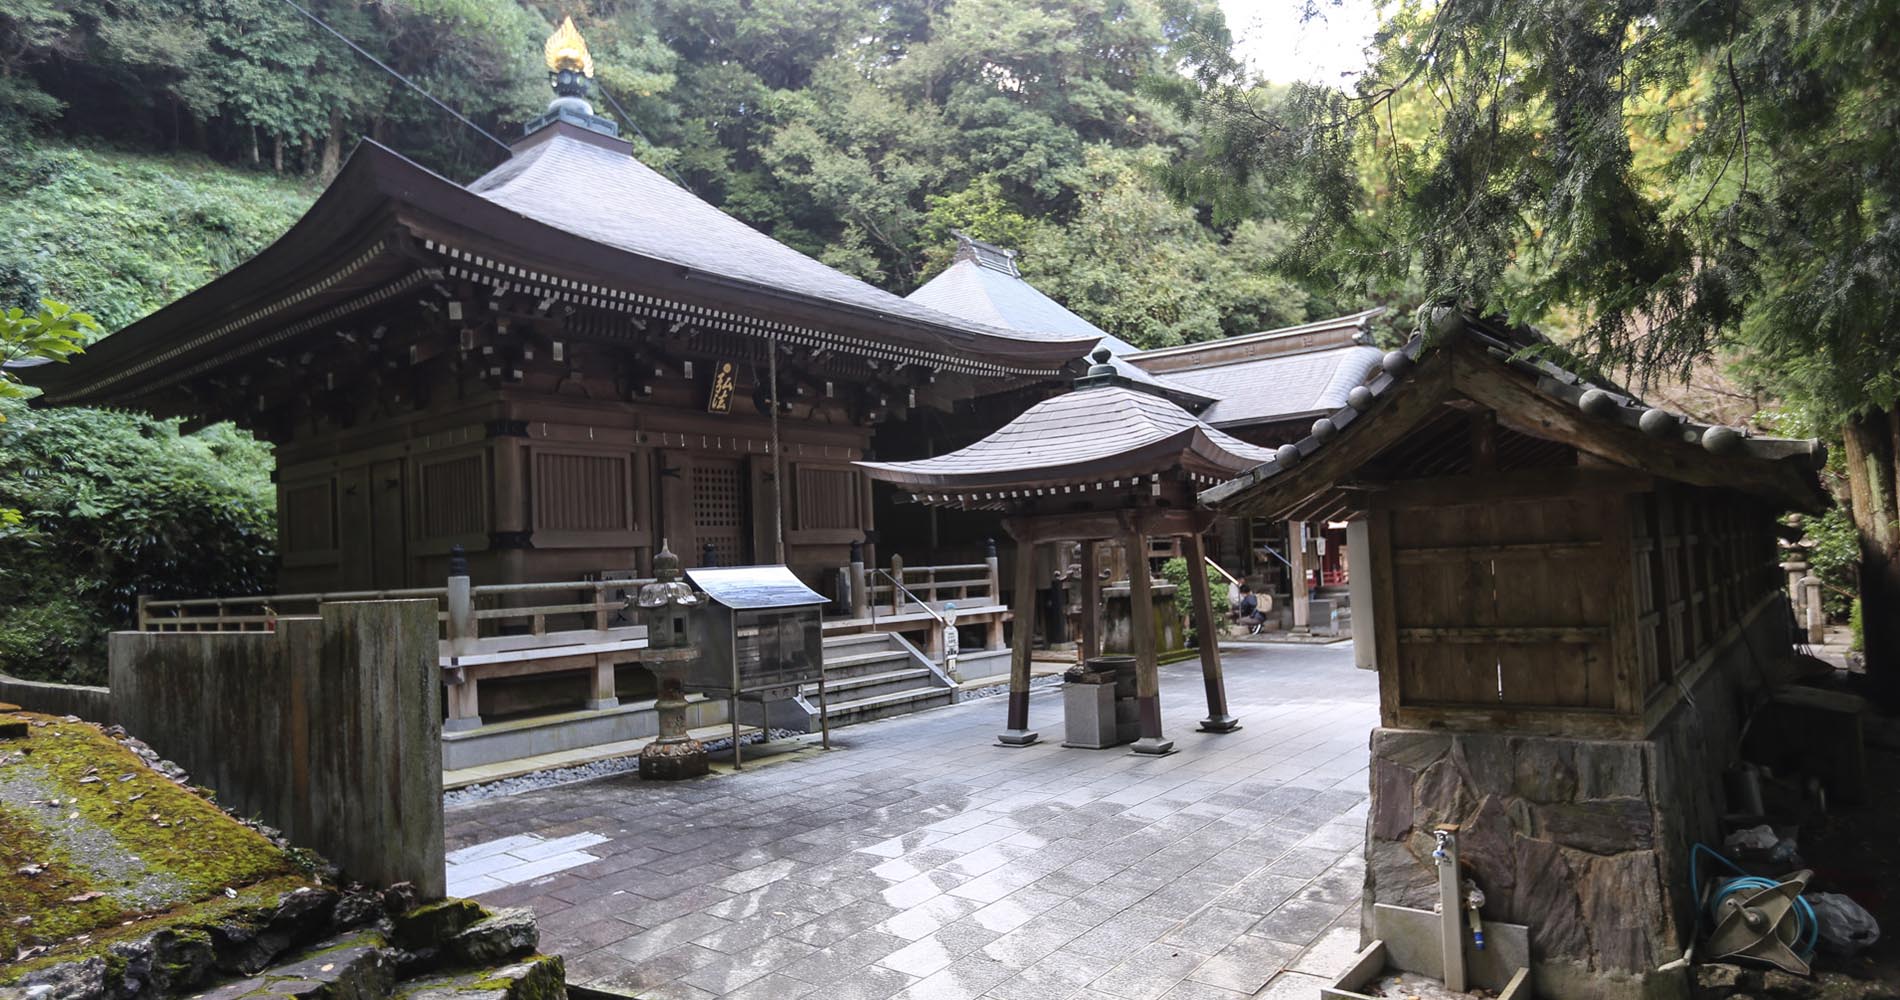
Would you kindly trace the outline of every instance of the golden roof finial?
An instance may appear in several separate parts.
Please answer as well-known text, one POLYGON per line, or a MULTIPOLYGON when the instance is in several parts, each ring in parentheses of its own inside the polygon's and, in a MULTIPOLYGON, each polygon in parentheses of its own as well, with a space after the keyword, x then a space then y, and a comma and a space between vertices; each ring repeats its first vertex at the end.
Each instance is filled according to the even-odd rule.
POLYGON ((577 71, 590 79, 594 74, 593 63, 585 41, 569 15, 548 38, 544 47, 546 62, 550 72, 577 71))

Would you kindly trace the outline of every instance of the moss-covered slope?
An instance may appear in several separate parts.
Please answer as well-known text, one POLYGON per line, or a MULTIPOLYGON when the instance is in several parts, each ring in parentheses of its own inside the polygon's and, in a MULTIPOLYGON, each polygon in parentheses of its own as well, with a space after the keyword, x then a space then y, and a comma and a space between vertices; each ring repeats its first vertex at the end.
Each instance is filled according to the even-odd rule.
POLYGON ((0 963, 86 946, 123 933, 150 933, 169 912, 202 900, 225 905, 257 888, 274 897, 307 881, 293 856, 226 814, 199 792, 173 782, 96 725, 22 712, 0 712, 0 721, 25 720, 27 736, 0 740, 0 937, 0 963))

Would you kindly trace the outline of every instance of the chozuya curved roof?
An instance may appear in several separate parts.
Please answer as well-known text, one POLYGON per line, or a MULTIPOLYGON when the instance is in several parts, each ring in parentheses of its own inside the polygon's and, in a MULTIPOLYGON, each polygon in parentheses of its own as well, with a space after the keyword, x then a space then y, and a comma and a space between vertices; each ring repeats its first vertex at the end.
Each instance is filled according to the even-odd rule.
POLYGON ((996 498, 1056 487, 1090 487, 1116 480, 1179 469, 1206 482, 1215 482, 1271 457, 1271 450, 1250 445, 1205 424, 1177 405, 1150 392, 1124 385, 1096 384, 1043 400, 991 435, 963 449, 935 457, 905 462, 857 462, 872 478, 907 487, 926 502, 953 502, 973 492, 996 498))
POLYGON ((1352 509, 1357 501, 1340 485, 1367 462, 1386 453, 1460 397, 1495 411, 1500 427, 1510 422, 1520 434, 1563 444, 1639 472, 1694 485, 1732 489, 1758 496, 1781 508, 1818 512, 1831 503, 1816 474, 1825 463, 1826 450, 1819 440, 1752 437, 1733 427, 1709 425, 1648 405, 1622 387, 1605 381, 1594 382, 1551 361, 1553 344, 1535 331, 1446 309, 1438 314, 1432 341, 1416 333, 1404 348, 1384 354, 1379 375, 1350 393, 1347 405, 1314 421, 1309 436, 1276 449, 1272 458, 1199 495, 1202 503, 1235 513, 1281 516, 1316 510, 1331 517, 1352 509))
POLYGON ((842 274, 748 227, 656 174, 631 155, 631 144, 558 119, 516 143, 513 158, 465 188, 365 139, 315 205, 279 240, 217 280, 97 343, 69 365, 33 365, 20 373, 56 404, 121 402, 143 396, 302 334, 331 329, 348 315, 413 288, 418 295, 445 277, 535 293, 552 301, 856 352, 901 363, 918 363, 977 375, 1046 377, 1065 371, 1095 340, 1052 330, 1038 337, 941 313, 842 274))

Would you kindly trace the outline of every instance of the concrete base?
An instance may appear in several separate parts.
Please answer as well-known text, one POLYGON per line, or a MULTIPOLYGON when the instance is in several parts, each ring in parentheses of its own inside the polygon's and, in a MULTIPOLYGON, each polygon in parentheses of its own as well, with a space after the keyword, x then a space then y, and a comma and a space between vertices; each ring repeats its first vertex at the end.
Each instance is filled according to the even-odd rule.
POLYGON ((464 732, 478 729, 483 726, 482 719, 478 716, 464 718, 453 718, 444 720, 442 728, 444 732, 464 732))
POLYGON ((1063 685, 1065 728, 1064 747, 1101 749, 1119 745, 1117 737, 1115 684, 1068 683, 1063 685))
MULTIPOLYGON (((658 715, 654 701, 642 701, 600 710, 586 710, 507 721, 464 730, 445 731, 442 741, 444 770, 460 770, 530 756, 658 736, 658 715)), ((688 695, 686 726, 691 730, 728 721, 726 701, 712 701, 699 694, 688 695)))
POLYGON ((1025 747, 1037 743, 1040 735, 1034 730, 1007 730, 997 735, 997 744, 1002 746, 1019 747, 1025 747))
POLYGON ((607 698, 609 699, 592 700, 585 703, 584 708, 591 711, 599 711, 614 708, 619 706, 620 702, 618 698, 607 698))
POLYGON ((1173 741, 1159 738, 1143 738, 1134 742, 1131 748, 1132 753, 1145 756, 1165 756, 1175 752, 1173 741))
POLYGON ((1220 733, 1227 733, 1236 731, 1242 728, 1238 718, 1231 715, 1224 715, 1217 717, 1211 716, 1200 721, 1198 728, 1201 732, 1220 733))

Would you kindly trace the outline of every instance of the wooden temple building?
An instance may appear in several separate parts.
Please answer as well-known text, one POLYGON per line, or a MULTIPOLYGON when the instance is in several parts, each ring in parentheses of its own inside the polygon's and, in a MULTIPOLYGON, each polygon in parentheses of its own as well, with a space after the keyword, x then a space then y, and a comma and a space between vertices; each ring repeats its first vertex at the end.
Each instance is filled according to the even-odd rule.
MULTIPOLYGON (((1149 386, 1118 373, 1109 347, 1097 347, 1092 368, 1070 393, 1042 401, 984 439, 954 452, 910 462, 858 462, 871 477, 895 485, 920 504, 959 510, 1001 512, 1003 526, 1017 542, 1015 593, 1034 592, 1035 547, 1054 542, 1079 542, 1082 562, 1082 656, 1092 658, 1101 650, 1096 542, 1119 542, 1127 557, 1139 720, 1138 753, 1165 754, 1173 747, 1162 731, 1158 684, 1156 634, 1147 555, 1151 538, 1179 539, 1192 566, 1204 561, 1201 538, 1211 519, 1195 502, 1195 493, 1266 459, 1270 453, 1209 426, 1149 386)), ((1189 574, 1209 710, 1201 728, 1226 733, 1239 724, 1228 712, 1205 572, 1189 574)), ((1006 745, 1029 745, 1040 737, 1028 728, 1031 632, 1019 624, 1014 637, 1007 725, 999 740, 1006 745)))
POLYGON ((1355 629, 1374 637, 1382 726, 1373 734, 1365 925, 1372 934, 1380 905, 1430 907, 1437 896, 1433 829, 1456 824, 1463 862, 1485 896, 1484 919, 1530 926, 1530 964, 1537 995, 1583 998, 1678 995, 1680 971, 1663 970, 1689 944, 1696 913, 1688 870, 1691 844, 1721 842, 1723 772, 1737 761, 1747 720, 1791 666, 1790 620, 1777 559, 1776 516, 1785 510, 1818 511, 1829 502, 1816 477, 1824 452, 1816 441, 1761 439, 1649 406, 1618 385, 1554 365, 1554 347, 1532 332, 1444 311, 1429 344, 1421 337, 1383 357, 1380 374, 1264 463, 1199 497, 1223 512, 1304 521, 1348 520, 1365 528, 1371 599, 1355 609, 1355 629))
POLYGON ((876 531, 868 484, 853 462, 866 456, 879 429, 931 410, 968 414, 974 399, 1068 380, 1097 339, 1058 330, 1016 330, 945 314, 849 277, 746 226, 640 163, 613 123, 591 113, 581 63, 557 68, 549 61, 558 96, 495 169, 460 185, 365 139, 313 207, 283 237, 221 278, 99 342, 70 364, 25 368, 24 379, 44 390, 39 404, 121 406, 201 421, 233 420, 276 446, 283 592, 383 590, 439 584, 458 545, 481 583, 572 580, 609 571, 643 577, 662 538, 691 565, 784 562, 815 585, 848 560, 849 546, 876 531))

